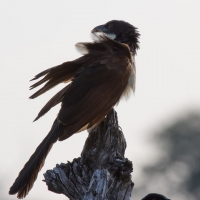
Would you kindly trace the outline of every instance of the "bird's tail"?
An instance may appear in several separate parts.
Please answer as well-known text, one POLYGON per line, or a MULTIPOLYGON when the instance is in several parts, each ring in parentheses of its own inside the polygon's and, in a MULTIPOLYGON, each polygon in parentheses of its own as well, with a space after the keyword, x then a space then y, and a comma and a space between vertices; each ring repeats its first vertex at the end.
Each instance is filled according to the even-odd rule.
POLYGON ((13 195, 14 194, 18 193, 17 196, 20 199, 24 198, 28 193, 31 189, 36 179, 39 172, 43 166, 45 161, 46 157, 53 145, 57 140, 61 134, 64 128, 64 125, 62 124, 56 119, 50 131, 44 139, 37 148, 33 154, 20 172, 18 176, 13 184, 10 189, 9 194, 13 195))

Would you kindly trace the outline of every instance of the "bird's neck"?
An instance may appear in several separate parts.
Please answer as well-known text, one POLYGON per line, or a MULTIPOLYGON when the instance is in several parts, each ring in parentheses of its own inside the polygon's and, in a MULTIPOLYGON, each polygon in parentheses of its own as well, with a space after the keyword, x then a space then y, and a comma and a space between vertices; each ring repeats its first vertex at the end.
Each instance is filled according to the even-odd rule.
POLYGON ((138 47, 137 43, 136 43, 129 41, 118 39, 116 37, 115 41, 122 43, 124 43, 128 45, 132 54, 135 55, 136 55, 136 50, 137 52, 138 47))
POLYGON ((127 36, 123 35, 118 35, 114 40, 118 42, 127 44, 129 46, 130 50, 133 55, 136 55, 136 52, 139 47, 139 43, 138 45, 139 42, 137 37, 131 37, 131 39, 128 39, 130 38, 126 35, 127 36))

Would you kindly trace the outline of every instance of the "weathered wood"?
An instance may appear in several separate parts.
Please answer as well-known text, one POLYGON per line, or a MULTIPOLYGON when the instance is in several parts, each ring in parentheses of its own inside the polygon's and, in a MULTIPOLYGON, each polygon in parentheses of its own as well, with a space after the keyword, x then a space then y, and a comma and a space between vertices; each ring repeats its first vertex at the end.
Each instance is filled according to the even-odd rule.
POLYGON ((70 163, 57 165, 53 170, 48 170, 44 175, 47 186, 50 191, 66 195, 69 199, 74 200, 130 200, 131 193, 134 185, 131 180, 132 162, 125 158, 124 155, 126 147, 126 142, 122 131, 118 124, 117 114, 113 109, 111 111, 100 125, 99 125, 92 131, 89 134, 80 157, 75 159, 70 163))

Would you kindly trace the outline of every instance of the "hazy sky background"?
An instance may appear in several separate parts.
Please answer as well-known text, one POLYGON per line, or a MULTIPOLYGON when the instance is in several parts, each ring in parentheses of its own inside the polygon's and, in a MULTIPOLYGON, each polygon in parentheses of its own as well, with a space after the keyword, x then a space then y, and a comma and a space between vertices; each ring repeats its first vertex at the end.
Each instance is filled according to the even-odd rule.
MULTIPOLYGON (((153 162, 159 155, 155 148, 148 140, 152 132, 173 121, 176 116, 182 115, 189 110, 200 110, 200 1, 188 0, 151 0, 129 1, 123 0, 95 1, 19 1, 7 1, 1 0, 0 7, 0 87, 1 101, 0 106, 1 118, 0 135, 0 158, 1 162, 0 177, 0 199, 16 199, 16 197, 7 195, 8 191, 19 171, 48 132, 58 112, 60 104, 54 108, 37 122, 32 123, 38 112, 51 96, 57 92, 63 85, 57 87, 34 100, 27 99, 35 91, 29 91, 29 80, 38 73, 48 68, 79 57, 74 47, 77 42, 91 41, 90 32, 94 27, 113 19, 124 20, 139 28, 141 34, 140 47, 136 58, 137 76, 136 93, 127 101, 121 102, 117 109, 119 120, 128 144, 126 152, 126 156, 133 161, 134 168, 133 179, 136 188, 140 182, 141 166, 153 162)), ((86 132, 76 135, 63 142, 58 142, 54 145, 38 178, 26 199, 40 200, 45 199, 66 199, 66 197, 49 192, 43 180, 43 174, 47 169, 51 169, 58 163, 65 162, 79 156, 87 136, 86 132)), ((161 193, 163 191, 151 191, 161 193)))

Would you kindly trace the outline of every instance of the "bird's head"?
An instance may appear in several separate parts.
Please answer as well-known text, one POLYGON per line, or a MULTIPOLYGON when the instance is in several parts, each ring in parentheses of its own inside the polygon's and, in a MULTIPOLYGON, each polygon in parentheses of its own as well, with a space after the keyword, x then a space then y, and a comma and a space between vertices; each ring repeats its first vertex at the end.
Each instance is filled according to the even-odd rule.
POLYGON ((137 28, 130 24, 124 21, 114 20, 112 20, 103 25, 100 25, 96 27, 92 30, 92 33, 102 33, 102 32, 107 35, 107 37, 118 42, 128 44, 130 48, 131 51, 135 54, 137 49, 139 48, 139 37, 140 35, 138 31, 137 32, 137 28))

